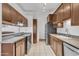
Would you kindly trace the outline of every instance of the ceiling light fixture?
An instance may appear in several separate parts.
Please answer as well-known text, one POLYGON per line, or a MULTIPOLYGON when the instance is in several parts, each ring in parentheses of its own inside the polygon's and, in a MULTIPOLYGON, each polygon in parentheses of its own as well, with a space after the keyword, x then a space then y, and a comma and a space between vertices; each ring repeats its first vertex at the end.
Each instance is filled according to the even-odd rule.
POLYGON ((46 10, 46 6, 47 4, 46 3, 42 3, 43 7, 43 12, 47 11, 46 10))
POLYGON ((48 5, 45 3, 44 3, 43 2, 44 6, 48 5))

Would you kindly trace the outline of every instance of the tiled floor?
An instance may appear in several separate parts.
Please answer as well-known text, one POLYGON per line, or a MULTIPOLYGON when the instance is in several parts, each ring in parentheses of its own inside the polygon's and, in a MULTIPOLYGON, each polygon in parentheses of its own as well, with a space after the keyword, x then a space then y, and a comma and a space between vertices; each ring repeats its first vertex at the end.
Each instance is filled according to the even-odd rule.
POLYGON ((46 45, 44 41, 42 41, 38 43, 33 45, 31 49, 27 55, 28 56, 54 56, 54 54, 49 45, 46 45))

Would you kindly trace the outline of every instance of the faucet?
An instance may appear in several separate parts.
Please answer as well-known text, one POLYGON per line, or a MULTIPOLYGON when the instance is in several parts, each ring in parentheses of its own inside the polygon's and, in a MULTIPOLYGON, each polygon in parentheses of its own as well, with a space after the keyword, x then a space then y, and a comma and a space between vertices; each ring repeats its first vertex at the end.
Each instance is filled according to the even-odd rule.
POLYGON ((67 34, 68 38, 69 36, 69 31, 67 27, 65 30, 67 34))

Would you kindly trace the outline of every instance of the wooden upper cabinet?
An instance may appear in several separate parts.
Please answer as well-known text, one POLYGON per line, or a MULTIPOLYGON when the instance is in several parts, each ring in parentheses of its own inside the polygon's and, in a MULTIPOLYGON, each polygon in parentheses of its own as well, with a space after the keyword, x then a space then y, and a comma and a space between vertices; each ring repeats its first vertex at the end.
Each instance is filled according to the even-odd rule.
POLYGON ((56 22, 57 18, 57 15, 56 14, 52 14, 52 19, 53 23, 56 22))
POLYGON ((61 4, 56 12, 57 16, 57 21, 59 22, 63 20, 63 12, 64 8, 63 4, 61 4))
POLYGON ((71 6, 71 25, 74 26, 79 26, 79 3, 72 3, 71 6))
POLYGON ((13 8, 13 7, 6 3, 3 3, 2 6, 2 19, 4 20, 2 20, 4 24, 4 21, 6 21, 5 24, 9 24, 7 23, 10 22, 10 24, 15 24, 16 26, 19 21, 19 23, 23 23, 25 27, 26 25, 27 27, 27 19, 17 11, 15 11, 17 10, 13 8))
POLYGON ((70 18, 71 14, 71 4, 69 3, 62 3, 59 7, 56 12, 58 21, 68 20, 66 19, 70 18))
POLYGON ((51 22, 53 25, 55 23, 57 19, 57 15, 55 14, 49 14, 48 17, 48 22, 51 22))
POLYGON ((64 20, 66 20, 71 17, 71 4, 69 3, 64 3, 63 5, 64 7, 64 11, 63 9, 64 17, 63 15, 64 20))
POLYGON ((63 18, 64 20, 63 16, 64 12, 63 14, 64 8, 63 4, 62 3, 56 11, 55 13, 56 15, 56 19, 57 17, 56 22, 56 27, 58 28, 62 28, 63 26, 63 18))
POLYGON ((49 14, 48 17, 48 22, 52 22, 52 14, 49 14))
POLYGON ((11 13, 11 17, 12 23, 17 24, 17 12, 14 8, 10 7, 11 13))
POLYGON ((11 15, 10 6, 8 4, 4 3, 2 5, 2 17, 3 21, 6 21, 11 22, 11 15))

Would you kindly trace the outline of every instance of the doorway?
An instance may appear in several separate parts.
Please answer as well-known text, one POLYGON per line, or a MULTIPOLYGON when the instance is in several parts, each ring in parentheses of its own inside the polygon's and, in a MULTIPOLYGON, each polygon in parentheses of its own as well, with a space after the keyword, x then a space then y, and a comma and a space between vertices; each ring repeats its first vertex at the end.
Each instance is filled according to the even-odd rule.
POLYGON ((33 19, 33 43, 37 43, 37 19, 33 19))

